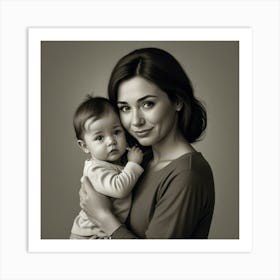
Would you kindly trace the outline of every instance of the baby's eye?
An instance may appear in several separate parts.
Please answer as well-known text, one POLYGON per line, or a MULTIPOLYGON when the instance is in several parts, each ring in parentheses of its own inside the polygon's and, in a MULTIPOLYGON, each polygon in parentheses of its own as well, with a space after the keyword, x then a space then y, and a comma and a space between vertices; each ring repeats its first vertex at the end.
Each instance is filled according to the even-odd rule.
POLYGON ((102 141, 103 140, 103 136, 97 136, 93 139, 96 141, 102 141))
POLYGON ((118 135, 122 133, 122 130, 118 129, 113 132, 115 133, 113 134, 118 135))
POLYGON ((142 104, 142 105, 145 109, 149 109, 153 107, 155 104, 155 103, 151 101, 147 101, 142 104))
POLYGON ((127 112, 131 109, 130 108, 129 106, 120 106, 119 109, 119 111, 123 112, 127 112))

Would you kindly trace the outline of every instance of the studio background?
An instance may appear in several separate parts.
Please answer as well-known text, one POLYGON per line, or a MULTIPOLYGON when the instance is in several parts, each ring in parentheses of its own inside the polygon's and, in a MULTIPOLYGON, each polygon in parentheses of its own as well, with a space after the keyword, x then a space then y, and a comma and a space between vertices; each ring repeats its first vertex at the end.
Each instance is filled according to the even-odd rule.
POLYGON ((215 209, 209 236, 210 239, 234 239, 239 238, 239 47, 238 42, 221 42, 217 41, 209 42, 117 42, 42 42, 41 47, 41 223, 41 239, 65 239, 69 237, 73 220, 80 210, 78 194, 85 156, 77 146, 72 121, 74 112, 77 107, 85 98, 88 93, 98 96, 106 96, 107 86, 111 72, 118 59, 129 52, 137 48, 148 47, 159 47, 171 53, 181 64, 186 71, 193 84, 195 94, 205 105, 208 115, 208 125, 204 139, 193 146, 201 152, 211 165, 214 174, 216 197, 215 209))

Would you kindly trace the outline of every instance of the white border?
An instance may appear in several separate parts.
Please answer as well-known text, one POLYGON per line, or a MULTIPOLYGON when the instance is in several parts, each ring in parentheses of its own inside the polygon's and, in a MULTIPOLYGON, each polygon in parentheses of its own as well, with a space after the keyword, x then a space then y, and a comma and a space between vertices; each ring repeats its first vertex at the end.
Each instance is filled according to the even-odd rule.
POLYGON ((160 28, 29 28, 28 35, 28 58, 29 67, 28 88, 29 96, 28 100, 29 110, 28 122, 29 126, 29 147, 28 151, 29 159, 28 180, 29 186, 29 225, 28 248, 30 252, 249 252, 252 247, 252 161, 252 117, 251 62, 252 53, 251 42, 251 30, 247 28, 204 28, 162 27, 160 28), (162 41, 240 41, 240 51, 240 127, 240 158, 239 162, 240 176, 240 238, 236 240, 111 240, 96 240, 92 242, 86 242, 79 240, 40 240, 41 223, 40 206, 40 190, 41 178, 40 174, 41 166, 40 134, 41 130, 40 123, 40 92, 41 88, 40 79, 40 55, 41 41, 49 41, 124 41, 162 41))

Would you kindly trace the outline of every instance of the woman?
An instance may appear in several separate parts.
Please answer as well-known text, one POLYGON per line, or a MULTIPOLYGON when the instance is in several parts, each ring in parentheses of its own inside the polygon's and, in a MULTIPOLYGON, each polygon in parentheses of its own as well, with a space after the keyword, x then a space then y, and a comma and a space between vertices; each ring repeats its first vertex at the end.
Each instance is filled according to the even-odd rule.
POLYGON ((80 193, 80 205, 92 221, 97 224, 113 239, 126 238, 158 239, 181 238, 207 238, 212 218, 215 200, 213 175, 210 166, 200 153, 195 150, 191 144, 197 141, 203 133, 207 123, 206 112, 203 106, 194 96, 190 80, 176 59, 165 51, 155 48, 145 48, 136 50, 121 58, 113 70, 110 79, 108 89, 110 100, 118 106, 122 124, 134 141, 146 149, 146 163, 144 167, 145 171, 133 190, 133 199, 129 217, 125 224, 121 224, 119 220, 112 214, 110 200, 94 191, 87 178, 83 178, 83 183, 80 193))

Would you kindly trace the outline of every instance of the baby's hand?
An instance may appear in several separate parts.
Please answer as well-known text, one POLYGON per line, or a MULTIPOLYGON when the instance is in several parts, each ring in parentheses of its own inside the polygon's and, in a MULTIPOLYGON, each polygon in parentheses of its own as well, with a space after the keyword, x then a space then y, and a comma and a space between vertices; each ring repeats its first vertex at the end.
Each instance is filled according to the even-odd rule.
POLYGON ((128 148, 128 152, 127 157, 129 162, 130 161, 134 162, 138 164, 142 164, 141 163, 143 159, 143 152, 137 147, 135 146, 131 148, 128 148))

